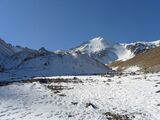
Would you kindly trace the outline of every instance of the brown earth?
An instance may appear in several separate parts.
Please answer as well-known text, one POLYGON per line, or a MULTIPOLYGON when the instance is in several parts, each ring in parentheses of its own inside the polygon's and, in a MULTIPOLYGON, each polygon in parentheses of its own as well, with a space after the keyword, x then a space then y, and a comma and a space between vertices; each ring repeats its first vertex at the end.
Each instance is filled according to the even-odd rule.
POLYGON ((145 71, 153 72, 157 72, 160 71, 160 47, 156 47, 156 48, 151 49, 144 53, 136 55, 136 56, 126 61, 118 61, 114 62, 109 65, 111 67, 118 67, 118 70, 122 70, 126 68, 131 66, 135 66, 135 65, 140 67, 145 71))

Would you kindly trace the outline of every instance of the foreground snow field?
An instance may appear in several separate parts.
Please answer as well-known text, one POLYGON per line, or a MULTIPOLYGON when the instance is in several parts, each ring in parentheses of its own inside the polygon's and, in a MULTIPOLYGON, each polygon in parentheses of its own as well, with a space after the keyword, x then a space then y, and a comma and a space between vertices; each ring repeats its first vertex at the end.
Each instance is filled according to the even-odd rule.
POLYGON ((51 77, 46 79, 54 79, 52 82, 50 81, 46 83, 44 82, 19 83, 15 83, 5 86, 0 86, 0 120, 107 120, 107 119, 111 120, 115 119, 116 120, 160 120, 160 74, 159 73, 155 74, 147 74, 146 80, 144 75, 127 75, 111 77, 97 76, 72 76, 64 77, 66 76, 58 77, 51 77))

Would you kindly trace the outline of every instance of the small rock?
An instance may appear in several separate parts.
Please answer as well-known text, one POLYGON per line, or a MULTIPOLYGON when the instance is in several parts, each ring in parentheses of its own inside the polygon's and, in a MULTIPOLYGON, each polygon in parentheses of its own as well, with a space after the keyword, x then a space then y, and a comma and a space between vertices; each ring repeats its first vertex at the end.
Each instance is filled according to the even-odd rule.
POLYGON ((91 103, 86 103, 86 108, 88 108, 90 106, 95 109, 99 108, 98 107, 91 103))
POLYGON ((156 92, 156 93, 160 93, 160 90, 159 90, 157 91, 156 92))

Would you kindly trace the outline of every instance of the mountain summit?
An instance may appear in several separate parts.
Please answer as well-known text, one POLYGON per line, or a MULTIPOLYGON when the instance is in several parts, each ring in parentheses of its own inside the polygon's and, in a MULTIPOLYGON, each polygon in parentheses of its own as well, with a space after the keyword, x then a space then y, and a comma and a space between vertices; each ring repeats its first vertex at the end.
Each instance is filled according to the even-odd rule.
POLYGON ((79 52, 91 54, 94 53, 104 50, 108 47, 111 46, 103 39, 105 38, 100 37, 96 37, 98 38, 95 38, 89 41, 84 43, 77 47, 72 50, 76 51, 80 51, 79 52))
POLYGON ((82 44, 79 46, 75 48, 71 49, 71 52, 78 52, 82 54, 87 54, 93 58, 99 61, 104 64, 107 64, 112 62, 116 60, 125 60, 129 59, 134 56, 129 49, 127 49, 125 45, 119 44, 115 44, 107 42, 104 38, 100 37, 96 37, 98 38, 95 38, 87 42, 82 44))

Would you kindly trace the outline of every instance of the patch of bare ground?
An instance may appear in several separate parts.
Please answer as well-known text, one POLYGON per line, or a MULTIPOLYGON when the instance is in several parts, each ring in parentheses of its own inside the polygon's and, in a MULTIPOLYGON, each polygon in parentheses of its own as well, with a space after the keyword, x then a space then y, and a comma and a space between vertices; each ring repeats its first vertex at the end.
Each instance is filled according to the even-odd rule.
POLYGON ((68 86, 56 85, 48 85, 46 86, 49 90, 53 91, 53 93, 63 97, 67 95, 64 94, 60 92, 63 90, 69 90, 74 88, 69 88, 68 86))
MULTIPOLYGON (((117 113, 105 112, 107 113, 103 113, 103 115, 105 115, 107 120, 131 120, 131 118, 127 115, 121 115, 117 113)), ((134 116, 131 117, 134 118, 134 116)))
POLYGON ((69 88, 68 86, 56 85, 47 85, 47 88, 53 91, 59 91, 72 89, 74 88, 69 88))
POLYGON ((151 49, 144 53, 139 54, 132 58, 126 61, 118 61, 114 62, 109 65, 111 67, 118 67, 118 68, 119 71, 124 70, 122 69, 132 66, 136 66, 134 65, 142 67, 142 69, 146 71, 146 70, 150 72, 156 72, 160 71, 160 47, 156 47, 156 48, 151 49))
POLYGON ((36 79, 21 80, 19 80, 15 81, 17 80, 13 81, 0 81, 0 86, 5 86, 15 83, 29 83, 38 82, 42 84, 58 83, 83 83, 81 80, 75 77, 73 78, 68 79, 66 78, 50 78, 36 79))
POLYGON ((73 78, 68 79, 66 78, 53 78, 55 79, 51 78, 52 79, 48 78, 38 79, 33 79, 40 82, 41 83, 48 83, 46 84, 53 83, 81 83, 83 82, 79 79, 75 77, 73 78))

